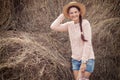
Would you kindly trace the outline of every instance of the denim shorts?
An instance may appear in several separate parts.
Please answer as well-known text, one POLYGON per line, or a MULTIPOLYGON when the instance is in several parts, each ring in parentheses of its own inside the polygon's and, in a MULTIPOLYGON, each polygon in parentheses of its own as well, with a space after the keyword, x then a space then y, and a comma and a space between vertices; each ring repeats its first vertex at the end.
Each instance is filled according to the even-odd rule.
MULTIPOLYGON (((86 70, 87 72, 91 72, 92 73, 94 69, 95 60, 93 59, 89 59, 86 64, 86 70)), ((72 70, 79 70, 81 65, 82 60, 81 62, 81 60, 79 61, 72 58, 72 70)))

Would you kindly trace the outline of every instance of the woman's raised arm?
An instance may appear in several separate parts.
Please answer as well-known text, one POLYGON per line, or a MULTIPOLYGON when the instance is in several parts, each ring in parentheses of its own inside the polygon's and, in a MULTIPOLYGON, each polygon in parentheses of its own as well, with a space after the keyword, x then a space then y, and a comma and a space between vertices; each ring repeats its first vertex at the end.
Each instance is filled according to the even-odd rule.
POLYGON ((68 22, 67 22, 63 24, 62 23, 63 20, 65 19, 64 14, 60 14, 55 21, 51 24, 50 28, 56 31, 64 32, 68 31, 68 22))

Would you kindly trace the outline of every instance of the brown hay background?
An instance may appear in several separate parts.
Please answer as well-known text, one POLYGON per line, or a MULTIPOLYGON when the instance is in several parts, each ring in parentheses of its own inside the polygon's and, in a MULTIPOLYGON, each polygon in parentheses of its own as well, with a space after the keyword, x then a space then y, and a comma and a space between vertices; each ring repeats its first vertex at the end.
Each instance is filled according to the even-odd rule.
MULTIPOLYGON (((53 31, 49 28, 50 24, 54 21, 57 16, 61 13, 63 5, 73 0, 0 0, 0 80, 73 80, 73 77, 71 69, 70 58, 71 52, 70 45, 67 33, 62 33, 53 31)), ((85 4, 87 8, 87 12, 85 17, 83 18, 87 18, 90 22, 92 27, 93 37, 93 45, 95 53, 96 59, 95 70, 92 76, 91 75, 91 80, 119 80, 120 78, 120 44, 120 8, 119 10, 120 4, 120 0, 76 0, 85 4)))

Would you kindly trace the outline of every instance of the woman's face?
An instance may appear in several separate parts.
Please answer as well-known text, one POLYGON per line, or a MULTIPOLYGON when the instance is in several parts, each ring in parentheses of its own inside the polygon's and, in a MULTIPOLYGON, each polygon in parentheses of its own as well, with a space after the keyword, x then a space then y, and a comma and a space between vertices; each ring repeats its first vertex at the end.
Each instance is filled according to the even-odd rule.
POLYGON ((72 6, 69 10, 69 15, 70 19, 74 21, 75 22, 79 22, 79 18, 80 12, 77 8, 73 7, 72 6))

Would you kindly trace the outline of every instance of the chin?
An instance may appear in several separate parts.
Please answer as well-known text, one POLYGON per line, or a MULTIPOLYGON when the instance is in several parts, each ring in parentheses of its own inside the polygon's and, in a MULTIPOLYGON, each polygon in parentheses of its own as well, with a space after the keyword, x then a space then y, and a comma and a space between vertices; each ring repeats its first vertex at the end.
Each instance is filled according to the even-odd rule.
POLYGON ((78 21, 78 19, 71 19, 74 21, 78 21))

